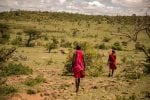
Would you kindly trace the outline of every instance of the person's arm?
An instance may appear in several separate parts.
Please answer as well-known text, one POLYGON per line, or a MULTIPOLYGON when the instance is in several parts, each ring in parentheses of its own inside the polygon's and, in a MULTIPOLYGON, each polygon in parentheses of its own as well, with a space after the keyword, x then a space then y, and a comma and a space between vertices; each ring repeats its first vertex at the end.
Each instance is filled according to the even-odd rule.
POLYGON ((72 60, 71 72, 72 70, 73 69, 75 60, 76 54, 74 52, 72 60))
POLYGON ((107 63, 108 66, 110 62, 110 55, 109 55, 107 63))
POLYGON ((83 59, 84 69, 85 71, 86 67, 84 55, 83 54, 83 59))

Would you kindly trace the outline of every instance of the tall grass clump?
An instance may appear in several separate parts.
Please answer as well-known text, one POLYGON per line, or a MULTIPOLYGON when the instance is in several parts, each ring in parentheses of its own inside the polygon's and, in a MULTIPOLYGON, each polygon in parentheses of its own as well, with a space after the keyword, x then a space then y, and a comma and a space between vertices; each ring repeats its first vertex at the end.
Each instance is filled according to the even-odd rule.
POLYGON ((31 78, 26 80, 24 83, 26 85, 31 87, 36 85, 42 83, 46 82, 46 79, 42 77, 44 76, 37 76, 35 79, 31 78))
POLYGON ((27 66, 25 66, 20 63, 21 64, 9 63, 8 65, 4 66, 0 69, 0 76, 5 76, 18 75, 25 75, 32 74, 32 69, 27 66))
POLYGON ((9 86, 5 84, 4 85, 0 85, 0 96, 5 96, 10 94, 15 93, 17 92, 17 88, 16 88, 13 86, 9 86))
POLYGON ((121 51, 122 50, 123 50, 121 45, 120 42, 116 41, 118 42, 116 42, 112 45, 112 49, 121 51))
POLYGON ((18 36, 10 42, 12 43, 10 44, 14 45, 18 45, 18 46, 22 45, 23 40, 21 36, 18 36))
MULTIPOLYGON (((81 42, 83 43, 79 43, 79 44, 81 47, 84 53, 84 55, 86 66, 86 74, 93 77, 96 77, 100 75, 102 71, 102 61, 101 57, 102 58, 98 53, 96 49, 95 50, 93 46, 92 48, 92 45, 87 42, 81 42)), ((62 74, 66 75, 70 75, 71 74, 72 60, 73 52, 72 49, 68 55, 67 59, 65 63, 64 73, 62 74)))

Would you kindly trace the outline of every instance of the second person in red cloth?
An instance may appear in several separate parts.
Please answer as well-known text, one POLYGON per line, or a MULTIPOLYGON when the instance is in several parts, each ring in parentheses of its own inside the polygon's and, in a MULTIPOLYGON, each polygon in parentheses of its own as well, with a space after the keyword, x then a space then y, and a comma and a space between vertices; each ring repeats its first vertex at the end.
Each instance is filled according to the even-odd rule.
POLYGON ((76 50, 74 51, 72 63, 72 70, 75 78, 76 92, 78 92, 80 84, 80 78, 86 77, 85 76, 84 72, 85 70, 85 63, 83 51, 82 51, 80 46, 78 44, 76 47, 76 50))
POLYGON ((116 68, 116 57, 115 50, 112 50, 112 52, 109 56, 107 65, 108 63, 109 67, 109 77, 112 76, 113 76, 114 72, 114 71, 116 68), (112 74, 111 72, 112 69, 112 74), (111 73, 111 74, 110 75, 110 73, 111 73))

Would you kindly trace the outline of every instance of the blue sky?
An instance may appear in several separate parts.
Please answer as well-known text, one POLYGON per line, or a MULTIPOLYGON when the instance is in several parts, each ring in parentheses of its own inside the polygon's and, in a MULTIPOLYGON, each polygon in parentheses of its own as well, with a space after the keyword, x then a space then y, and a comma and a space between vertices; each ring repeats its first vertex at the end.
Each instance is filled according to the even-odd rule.
POLYGON ((19 9, 22 10, 43 11, 62 11, 74 13, 80 13, 94 15, 130 15, 134 14, 141 15, 145 15, 146 13, 150 14, 150 0, 0 0, 0 11, 4 11, 15 10, 19 9))

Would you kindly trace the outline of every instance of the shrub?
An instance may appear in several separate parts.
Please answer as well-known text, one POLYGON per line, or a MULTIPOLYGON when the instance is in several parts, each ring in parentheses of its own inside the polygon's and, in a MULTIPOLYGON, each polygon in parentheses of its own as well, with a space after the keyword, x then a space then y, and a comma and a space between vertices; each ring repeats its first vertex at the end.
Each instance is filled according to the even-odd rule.
POLYGON ((41 32, 33 28, 29 28, 29 29, 24 30, 24 34, 25 32, 27 36, 28 34, 28 38, 26 46, 29 47, 31 47, 30 42, 31 44, 31 41, 35 40, 41 37, 41 32))
POLYGON ((53 59, 52 58, 47 61, 47 65, 51 65, 53 63, 53 59))
POLYGON ((46 82, 46 79, 41 76, 38 76, 34 79, 32 79, 32 78, 25 81, 24 84, 31 87, 41 83, 46 82))
POLYGON ((15 34, 19 35, 22 35, 22 32, 18 32, 15 34))
POLYGON ((44 40, 47 41, 49 40, 48 35, 46 34, 44 35, 43 36, 44 40))
MULTIPOLYGON (((11 55, 14 51, 15 53, 16 48, 15 47, 11 47, 7 48, 4 46, 0 48, 0 62, 4 62, 8 59, 11 58, 11 55)), ((0 67, 1 67, 1 66, 0 65, 0 67)))
POLYGON ((32 89, 28 89, 27 92, 27 94, 36 94, 37 91, 32 89))
POLYGON ((116 42, 112 45, 112 49, 116 50, 120 50, 121 52, 122 48, 122 45, 121 47, 120 42, 116 42))
POLYGON ((123 46, 127 46, 128 43, 124 41, 122 43, 123 46))
POLYGON ((59 41, 54 37, 53 36, 52 40, 53 41, 46 44, 46 48, 48 49, 49 53, 50 53, 52 49, 54 49, 58 48, 59 41))
POLYGON ((143 44, 140 44, 138 41, 135 45, 135 49, 140 51, 144 50, 142 49, 145 48, 143 44))
POLYGON ((12 45, 22 45, 22 37, 21 36, 17 36, 16 38, 11 41, 12 45))
MULTIPOLYGON (((92 76, 94 77, 99 76, 102 71, 102 61, 101 57, 98 53, 94 48, 93 46, 86 42, 82 42, 84 43, 80 43, 81 47, 84 52, 86 67, 87 75, 92 76)), ((71 50, 70 52, 65 63, 64 75, 70 75, 72 63, 72 57, 73 53, 71 50)))
POLYGON ((74 29, 71 29, 72 33, 73 38, 74 37, 78 35, 79 35, 80 31, 76 28, 72 28, 74 29))
POLYGON ((9 41, 10 35, 10 26, 4 23, 0 23, 0 44, 4 44, 9 41))
POLYGON ((52 49, 56 49, 57 47, 58 46, 54 43, 50 43, 52 42, 48 43, 47 42, 46 47, 49 52, 50 53, 52 49))
POLYGON ((17 91, 17 89, 15 87, 6 85, 0 85, 0 96, 4 96, 10 94, 18 92, 17 91))
POLYGON ((107 49, 106 45, 104 43, 99 45, 99 49, 107 49))
POLYGON ((17 75, 27 75, 32 73, 32 69, 31 69, 27 66, 25 66, 20 63, 21 64, 9 63, 8 66, 3 67, 0 71, 0 76, 4 76, 17 75))
POLYGON ((143 75, 143 71, 144 67, 143 66, 142 67, 140 63, 136 63, 133 61, 128 62, 130 61, 126 62, 126 65, 124 70, 120 72, 122 73, 119 75, 119 76, 123 78, 130 79, 138 79, 143 75))
POLYGON ((111 38, 107 37, 104 37, 103 42, 108 42, 112 39, 111 38))
POLYGON ((63 47, 68 48, 72 48, 72 45, 73 43, 65 40, 63 37, 61 40, 61 42, 60 46, 63 47))
POLYGON ((150 74, 150 63, 145 63, 144 66, 145 67, 144 71, 145 73, 150 74))

